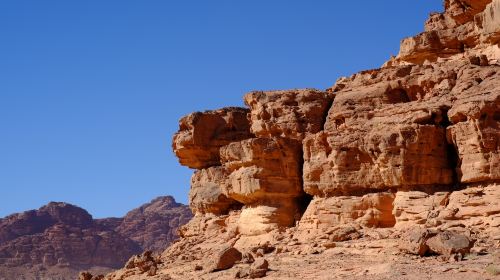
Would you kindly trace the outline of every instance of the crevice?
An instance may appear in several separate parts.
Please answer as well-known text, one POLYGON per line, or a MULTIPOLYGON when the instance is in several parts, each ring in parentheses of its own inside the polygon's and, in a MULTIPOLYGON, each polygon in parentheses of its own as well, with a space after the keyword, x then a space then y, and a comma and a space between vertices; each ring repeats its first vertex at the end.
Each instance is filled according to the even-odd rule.
MULTIPOLYGON (((452 174, 452 191, 460 188, 460 183, 461 177, 458 171, 460 163, 460 158, 457 149, 453 143, 449 143, 445 138, 445 144, 447 160, 451 168, 452 174)), ((441 108, 441 120, 438 124, 446 131, 447 128, 453 124, 448 117, 448 113, 449 107, 441 108)))
POLYGON ((447 143, 446 147, 447 151, 446 152, 448 160, 449 163, 452 168, 452 179, 453 185, 452 190, 458 190, 460 187, 460 183, 461 177, 458 171, 460 163, 460 159, 458 155, 458 151, 457 151, 455 146, 452 144, 447 143))
POLYGON ((313 199, 313 196, 304 192, 299 198, 297 198, 296 202, 298 206, 299 215, 296 220, 295 222, 299 221, 300 220, 307 209, 309 205, 313 199))
POLYGON ((328 105, 323 113, 322 121, 321 126, 321 130, 323 131, 325 130, 325 126, 327 121, 330 110, 332 109, 335 98, 335 96, 333 96, 331 100, 330 100, 328 105))
POLYGON ((228 215, 231 211, 235 211, 242 210, 244 204, 240 202, 233 199, 235 201, 231 202, 231 205, 226 209, 228 210, 223 211, 222 215, 228 215))
POLYGON ((304 161, 304 149, 302 144, 301 146, 298 159, 299 161, 298 165, 300 168, 299 173, 300 183, 302 191, 300 195, 296 200, 298 211, 298 212, 295 218, 295 223, 299 221, 302 217, 313 198, 313 196, 309 194, 304 191, 304 181, 303 177, 304 161))
POLYGON ((386 92, 385 97, 386 97, 386 101, 390 104, 407 103, 412 101, 409 96, 406 90, 399 88, 395 88, 397 89, 392 89, 386 92))

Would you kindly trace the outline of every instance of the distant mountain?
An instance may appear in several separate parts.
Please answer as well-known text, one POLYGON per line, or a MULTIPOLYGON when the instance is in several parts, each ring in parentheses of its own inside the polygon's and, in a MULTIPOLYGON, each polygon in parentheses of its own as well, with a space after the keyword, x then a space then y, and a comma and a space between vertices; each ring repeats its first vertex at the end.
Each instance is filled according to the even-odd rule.
POLYGON ((123 218, 116 218, 94 219, 86 210, 64 202, 52 202, 38 209, 10 215, 0 220, 0 279, 76 279, 79 270, 88 270, 101 273, 120 267, 133 255, 148 249, 159 252, 167 247, 173 240, 177 239, 177 228, 188 222, 192 215, 188 207, 175 201, 173 197, 166 196, 157 198, 131 211, 123 218))
POLYGON ((166 196, 157 198, 148 203, 143 205, 127 213, 120 224, 116 227, 116 231, 138 243, 145 250, 149 250, 159 252, 163 250, 174 240, 178 238, 177 229, 188 222, 192 217, 192 213, 188 206, 176 202, 174 198, 170 196, 166 196))

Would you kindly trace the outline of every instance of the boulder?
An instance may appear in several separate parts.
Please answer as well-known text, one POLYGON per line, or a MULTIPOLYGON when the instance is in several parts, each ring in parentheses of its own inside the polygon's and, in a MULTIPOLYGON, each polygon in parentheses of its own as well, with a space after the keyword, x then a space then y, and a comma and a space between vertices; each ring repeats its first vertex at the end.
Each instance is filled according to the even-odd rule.
POLYGON ((428 239, 426 243, 430 251, 440 255, 452 256, 459 253, 462 257, 469 253, 475 242, 464 235, 456 233, 445 231, 447 232, 441 232, 434 236, 428 239))
POLYGON ((252 279, 265 277, 269 268, 269 264, 267 260, 263 258, 259 258, 255 260, 255 261, 251 266, 249 272, 249 278, 252 279))
POLYGON ((229 269, 229 268, 233 267, 236 263, 242 260, 242 253, 235 248, 231 246, 228 245, 223 247, 218 251, 214 257, 213 262, 210 266, 212 272, 229 269))
POLYGON ((459 255, 461 259, 465 254, 469 253, 474 244, 474 241, 462 234, 456 232, 446 231, 437 231, 421 228, 414 228, 405 232, 402 237, 399 247, 405 252, 422 256, 429 254, 434 254, 443 255, 446 257, 450 257, 455 255, 459 255))
POLYGON ((417 255, 422 256, 426 255, 429 251, 429 248, 427 244, 428 239, 436 235, 437 233, 428 229, 420 228, 414 228, 405 232, 401 238, 399 244, 399 248, 408 253, 417 255))

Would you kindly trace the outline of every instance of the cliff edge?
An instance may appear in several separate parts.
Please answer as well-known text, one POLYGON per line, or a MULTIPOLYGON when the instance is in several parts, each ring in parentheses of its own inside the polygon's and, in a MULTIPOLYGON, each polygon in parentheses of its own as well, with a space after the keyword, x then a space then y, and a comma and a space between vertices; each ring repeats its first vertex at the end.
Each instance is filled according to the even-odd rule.
POLYGON ((483 279, 487 273, 495 273, 496 266, 486 271, 484 266, 498 264, 497 253, 500 235, 500 0, 445 0, 445 13, 433 14, 425 24, 425 32, 402 41, 400 51, 379 69, 369 70, 338 79, 334 86, 326 90, 300 89, 277 91, 257 91, 246 94, 244 98, 247 108, 228 108, 190 114, 180 120, 180 127, 173 140, 173 149, 182 164, 195 170, 191 182, 190 207, 196 216, 180 230, 181 240, 171 246, 160 256, 141 255, 131 259, 125 268, 108 275, 106 279, 222 279, 267 277, 271 279, 327 279, 347 277, 353 279, 416 279, 429 278, 452 279, 458 274, 469 279, 483 279))

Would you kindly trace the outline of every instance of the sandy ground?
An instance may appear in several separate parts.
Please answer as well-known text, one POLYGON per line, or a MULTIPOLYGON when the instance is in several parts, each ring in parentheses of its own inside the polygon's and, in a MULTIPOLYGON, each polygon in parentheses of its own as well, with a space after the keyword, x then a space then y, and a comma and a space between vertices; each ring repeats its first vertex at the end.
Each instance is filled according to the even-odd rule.
MULTIPOLYGON (((462 261, 446 260, 439 256, 419 257, 403 253, 397 248, 397 239, 386 239, 377 241, 365 241, 361 240, 338 243, 337 247, 318 252, 300 249, 300 243, 296 249, 289 252, 277 254, 271 253, 264 256, 269 262, 269 270, 265 279, 360 279, 365 280, 370 279, 448 279, 453 280, 500 279, 500 276, 493 275, 486 267, 500 263, 497 250, 490 247, 490 252, 483 254, 473 253, 467 256, 462 261)), ((163 280, 172 279, 234 279, 237 271, 249 266, 248 264, 239 264, 228 270, 211 273, 207 271, 198 271, 194 269, 195 265, 201 265, 207 260, 199 260, 184 264, 177 262, 160 269, 157 276, 136 275, 126 279, 159 279, 163 280)))

